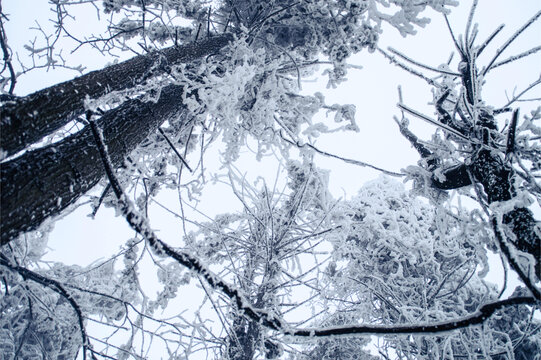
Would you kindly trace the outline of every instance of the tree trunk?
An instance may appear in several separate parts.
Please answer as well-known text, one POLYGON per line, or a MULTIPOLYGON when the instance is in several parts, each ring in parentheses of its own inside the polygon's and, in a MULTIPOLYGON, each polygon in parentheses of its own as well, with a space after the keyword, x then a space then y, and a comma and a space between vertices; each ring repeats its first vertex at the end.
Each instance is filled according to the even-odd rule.
POLYGON ((217 52, 234 39, 230 33, 210 38, 203 41, 178 47, 174 46, 163 50, 135 57, 131 59, 53 86, 23 97, 4 103, 0 112, 0 131, 2 135, 2 141, 1 146, 4 157, 13 155, 65 125, 74 117, 84 113, 84 100, 88 97, 92 99, 96 99, 110 92, 127 89, 141 83, 150 78, 164 73, 174 64, 187 63, 217 52))
MULTIPOLYGON (((0 244, 4 245, 23 232, 36 229, 45 219, 58 214, 97 184, 104 174, 103 164, 90 129, 87 125, 83 130, 58 142, 36 150, 27 152, 21 156, 2 164, 0 171, 1 197, 1 215, 2 227, 0 244)), ((98 120, 98 124, 103 130, 104 138, 114 165, 119 166, 127 155, 149 135, 155 131, 165 120, 181 115, 186 110, 181 103, 183 88, 177 85, 170 85, 162 89, 158 102, 146 102, 136 99, 127 101, 117 108, 107 112, 98 120)))
MULTIPOLYGON (((445 181, 441 181, 434 176, 431 181, 435 187, 444 190, 456 189, 465 186, 471 185, 471 180, 468 173, 472 174, 473 178, 482 185, 489 204, 510 200, 517 195, 513 185, 514 171, 502 161, 499 155, 491 152, 490 150, 482 149, 474 156, 470 165, 461 165, 444 171, 445 181)), ((518 250, 531 254, 535 260, 535 270, 537 277, 541 280, 541 239, 539 235, 537 222, 529 209, 519 206, 503 215, 503 224, 507 225, 515 236, 513 244, 518 250)))

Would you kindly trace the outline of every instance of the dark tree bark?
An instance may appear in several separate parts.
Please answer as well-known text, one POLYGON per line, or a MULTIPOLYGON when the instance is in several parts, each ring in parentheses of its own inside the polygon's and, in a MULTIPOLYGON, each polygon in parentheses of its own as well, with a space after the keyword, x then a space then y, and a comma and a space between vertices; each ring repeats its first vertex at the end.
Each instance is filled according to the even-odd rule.
POLYGON ((203 41, 178 47, 171 47, 166 49, 135 57, 131 59, 53 86, 26 96, 6 102, 0 110, 0 131, 2 135, 1 147, 5 156, 13 155, 65 125, 74 117, 83 113, 84 109, 84 101, 87 96, 92 99, 96 99, 110 92, 127 89, 141 83, 150 78, 165 73, 171 65, 191 62, 218 51, 234 39, 230 33, 210 38, 203 41))
MULTIPOLYGON (((433 186, 442 190, 457 189, 472 184, 469 172, 475 181, 481 184, 486 195, 489 204, 496 202, 511 200, 517 195, 513 185, 514 171, 501 158, 498 154, 486 149, 480 149, 473 157, 470 165, 460 165, 444 171, 445 181, 440 180, 433 176, 432 181, 433 186)), ((538 226, 532 212, 528 208, 520 207, 507 212, 503 217, 503 224, 507 225, 514 235, 513 245, 521 251, 531 254, 536 261, 535 268, 537 277, 541 280, 541 238, 536 230, 538 226)))
MULTIPOLYGON (((0 244, 4 245, 23 232, 36 229, 45 219, 58 214, 93 187, 104 175, 103 167, 90 130, 87 125, 83 130, 56 143, 24 154, 1 164, 0 173, 1 228, 0 244)), ((84 99, 87 95, 97 97, 104 94, 113 87, 117 90, 128 87, 156 74, 151 67, 160 63, 162 73, 168 64, 195 61, 218 52, 232 40, 232 36, 227 34, 182 47, 166 49, 163 55, 153 54, 137 57, 121 64, 98 71, 52 87, 2 106, 2 118, 1 125, 3 150, 13 153, 31 144, 66 123, 71 115, 84 113, 84 99), (164 62, 156 61, 153 56, 163 56, 164 62)), ((105 113, 98 122, 103 129, 105 139, 115 166, 119 166, 127 155, 166 120, 179 115, 185 110, 182 102, 183 87, 171 85, 162 89, 158 102, 144 102, 138 99, 128 100, 115 109, 105 113)))
MULTIPOLYGON (((44 220, 59 213, 98 183, 105 173, 100 156, 90 129, 86 126, 83 130, 49 146, 25 153, 21 156, 2 164, 0 171, 1 197, 1 218, 2 222, 1 245, 5 244, 23 232, 36 229, 44 220)), ((105 140, 115 166, 121 165, 125 157, 150 134, 154 132, 165 120, 182 114, 185 109, 181 103, 183 87, 175 85, 170 85, 162 89, 158 102, 146 102, 136 99, 127 101, 117 108, 107 112, 97 121, 103 132, 105 140)))

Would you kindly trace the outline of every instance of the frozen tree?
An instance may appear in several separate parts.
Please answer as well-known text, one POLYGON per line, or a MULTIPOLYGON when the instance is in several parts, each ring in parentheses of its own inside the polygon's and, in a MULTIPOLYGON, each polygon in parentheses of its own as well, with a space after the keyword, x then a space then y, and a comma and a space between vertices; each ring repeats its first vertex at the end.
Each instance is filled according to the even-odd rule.
POLYGON ((46 43, 26 45, 31 63, 15 62, 4 25, 10 16, 2 11, 1 43, 3 52, 1 112, 2 160, 0 171, 2 222, 0 264, 0 350, 5 358, 143 358, 159 356, 175 359, 201 355, 229 359, 278 358, 376 358, 364 349, 371 334, 381 335, 380 358, 438 359, 467 357, 509 359, 527 357, 539 350, 539 323, 533 318, 539 302, 539 227, 530 208, 534 196, 539 203, 539 109, 521 119, 515 105, 528 88, 501 109, 482 102, 483 77, 493 69, 538 52, 539 46, 505 60, 497 60, 508 45, 541 16, 539 12, 502 46, 484 68, 478 70, 477 57, 501 29, 477 46, 477 27, 472 25, 475 2, 463 38, 451 35, 461 59, 455 72, 449 63, 437 68, 421 64, 394 49, 380 50, 377 43, 384 22, 408 36, 429 21, 421 15, 428 7, 445 15, 456 1, 438 0, 420 2, 392 0, 300 1, 58 0, 49 2, 54 12, 55 33, 49 34, 38 27, 46 43), (353 105, 327 104, 321 94, 301 95, 299 82, 319 64, 331 65, 325 72, 333 88, 346 80, 349 56, 362 50, 377 51, 433 86, 437 120, 418 112, 400 100, 399 131, 421 155, 421 161, 400 173, 414 184, 411 194, 385 177, 363 188, 357 197, 347 201, 334 199, 328 194, 326 174, 313 163, 314 153, 335 156, 315 148, 313 140, 327 132, 358 131, 353 105), (85 267, 43 262, 52 221, 84 203, 89 198, 92 216, 104 206, 112 206, 137 233, 113 256, 85 267), (58 66, 85 71, 62 60, 61 38, 68 37, 77 47, 91 47, 105 55, 133 52, 135 57, 25 96, 16 96, 17 79, 39 68, 58 66), (222 163, 228 177, 222 178, 243 205, 242 212, 221 215, 204 223, 185 214, 208 181, 204 163, 206 150, 219 138, 223 143, 222 163), (161 191, 177 190, 181 212, 173 212, 180 220, 183 234, 173 246, 163 241, 150 225, 149 209, 161 191), (270 186, 264 181, 250 182, 233 166, 244 146, 254 144, 257 159, 273 155, 286 170, 287 182, 270 186), (488 270, 487 251, 498 251, 526 286, 505 300, 483 277, 488 270), (107 18, 104 33, 78 35, 70 22, 73 8, 83 6, 107 18), (420 118, 439 126, 431 140, 422 142, 409 130, 406 115, 420 118), (201 307, 179 311, 187 291, 202 298, 201 307), (468 209, 456 206, 449 193, 478 200, 478 206, 468 209), (143 282, 149 267, 156 276, 157 294, 148 293, 143 282), (313 116, 321 110, 334 113, 333 122, 316 122, 313 116), (433 79, 411 68, 417 66, 438 73, 433 79), (513 113, 503 131, 498 118, 513 113), (199 155, 196 163, 186 161, 187 154, 199 155))
MULTIPOLYGON (((31 48, 32 55, 47 52, 45 67, 56 64, 54 40, 65 34, 83 45, 96 46, 103 52, 143 49, 150 53, 21 98, 7 96, 2 111, 2 133, 11 140, 2 143, 3 156, 10 156, 51 134, 88 111, 110 110, 99 116, 104 127, 106 143, 113 148, 117 143, 121 148, 112 150, 113 163, 117 166, 143 140, 156 132, 158 126, 167 123, 171 138, 185 137, 192 127, 201 124, 217 133, 223 132, 223 139, 229 146, 228 155, 234 160, 240 143, 250 134, 259 139, 262 152, 275 142, 275 132, 284 128, 296 135, 302 124, 310 124, 310 115, 324 105, 320 97, 298 96, 298 81, 311 66, 319 61, 318 55, 326 55, 334 67, 328 72, 330 84, 334 86, 345 78, 347 56, 366 48, 373 51, 383 21, 390 23, 404 34, 413 34, 415 25, 423 25, 429 20, 419 15, 428 6, 444 13, 453 1, 435 1, 420 5, 398 2, 395 14, 382 13, 377 5, 386 1, 368 1, 306 2, 224 2, 214 11, 203 2, 168 1, 164 2, 130 1, 104 1, 102 11, 111 17, 106 34, 81 39, 75 38, 65 26, 70 7, 78 5, 79 1, 53 2, 57 17, 57 30, 44 48, 31 48), (115 128, 129 118, 139 136, 115 128), (192 22, 188 27, 174 25, 182 20, 192 22), (224 48, 234 37, 238 38, 227 52, 224 48), (184 106, 189 107, 189 115, 180 114, 184 106), (304 116, 297 116, 305 113, 306 106, 313 108, 304 116), (45 100, 56 105, 44 107, 45 100), (282 121, 274 121, 273 113, 282 121), (229 95, 225 104, 224 93, 229 95), (150 97, 158 106, 148 101, 150 97)), ((84 170, 99 162, 95 146, 83 138, 90 135, 88 127, 57 143, 6 161, 2 169, 3 182, 12 186, 4 188, 2 214, 6 222, 2 238, 3 245, 23 231, 35 229, 45 219, 60 212, 89 190, 103 176, 102 172, 89 174, 84 170), (80 167, 68 158, 76 153, 90 154, 84 158, 92 162, 80 167), (42 174, 39 184, 23 180, 38 172, 42 174), (81 141, 88 147, 80 148, 81 141)), ((3 31, 4 54, 7 61, 2 83, 12 92, 17 73, 7 70, 13 68, 6 36, 3 31)), ((334 106, 341 120, 352 122, 344 127, 352 130, 356 129, 350 109, 334 106)), ((171 151, 167 141, 161 139, 153 153, 171 151)), ((90 2, 98 7, 102 2, 90 2)), ((153 159, 154 164, 164 161, 153 159)))
MULTIPOLYGON (((353 199, 336 210, 345 224, 332 240, 334 250, 332 262, 327 266, 326 275, 328 285, 325 298, 336 310, 336 316, 349 317, 349 322, 399 324, 430 320, 435 322, 460 317, 479 307, 481 303, 498 298, 497 288, 483 279, 488 270, 487 249, 492 241, 489 227, 478 213, 465 211, 460 208, 451 208, 426 204, 404 190, 402 184, 388 178, 382 178, 365 185, 353 199)), ((502 313, 501 317, 488 320, 484 327, 473 327, 441 336, 385 337, 380 345, 380 353, 389 356, 394 353, 403 359, 413 355, 417 359, 467 358, 472 356, 486 358, 498 356, 512 358, 511 352, 518 358, 539 353, 538 333, 540 324, 529 316, 534 312, 525 309, 511 322, 505 321, 516 310, 510 309, 502 313), (508 331, 512 322, 516 332, 508 331)))
MULTIPOLYGON (((541 16, 541 12, 537 12, 498 49, 488 64, 479 69, 478 58, 503 27, 498 28, 482 43, 476 44, 478 26, 471 26, 477 2, 474 0, 464 35, 456 39, 449 24, 450 32, 460 58, 456 72, 450 71, 449 66, 444 65, 437 69, 432 68, 442 76, 435 81, 424 77, 433 86, 434 104, 438 119, 433 119, 410 108, 403 103, 401 93, 399 106, 402 111, 402 120, 396 119, 401 132, 411 143, 422 157, 421 168, 411 168, 407 171, 417 184, 417 188, 436 202, 442 191, 461 189, 476 199, 490 221, 500 250, 508 259, 513 268, 538 299, 541 294, 534 284, 541 279, 541 238, 538 224, 529 207, 534 200, 541 201, 538 181, 539 159, 539 126, 535 123, 540 117, 540 107, 525 116, 519 126, 519 108, 510 108, 526 91, 539 84, 540 80, 535 81, 526 89, 500 108, 484 102, 482 94, 484 79, 490 71, 509 62, 536 52, 539 48, 534 48, 521 54, 498 62, 498 58, 509 44, 541 16), (428 142, 421 142, 407 127, 406 113, 436 125, 441 131, 428 142), (497 117, 510 113, 502 131, 497 117)), ((389 49, 396 57, 382 51, 385 55, 398 64, 404 66, 397 57, 408 63, 424 66, 393 49, 389 49)))

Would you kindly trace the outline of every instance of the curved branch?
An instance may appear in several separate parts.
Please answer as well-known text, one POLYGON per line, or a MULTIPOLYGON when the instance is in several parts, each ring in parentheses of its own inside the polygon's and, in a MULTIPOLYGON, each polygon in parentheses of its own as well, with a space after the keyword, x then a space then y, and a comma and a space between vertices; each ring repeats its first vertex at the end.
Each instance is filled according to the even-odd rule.
POLYGON ((145 218, 137 213, 130 200, 126 197, 122 188, 115 175, 112 161, 108 153, 101 130, 95 122, 91 118, 92 114, 87 111, 87 118, 105 169, 106 174, 111 184, 111 186, 118 200, 120 209, 129 225, 147 241, 156 254, 163 256, 168 256, 176 260, 177 262, 200 275, 212 287, 221 291, 232 300, 234 301, 238 309, 254 321, 259 322, 272 329, 278 330, 283 328, 282 321, 261 309, 255 309, 242 295, 238 290, 225 282, 214 274, 196 258, 186 253, 177 251, 159 239, 151 229, 145 218))
POLYGON ((83 350, 83 359, 86 359, 86 354, 88 350, 92 351, 84 325, 82 312, 76 301, 69 292, 67 292, 61 284, 55 280, 43 276, 30 270, 20 266, 11 264, 4 254, 0 254, 0 265, 1 265, 20 274, 25 279, 29 279, 49 288, 65 298, 76 313, 81 334, 83 350))
POLYGON ((461 318, 437 323, 429 323, 414 325, 398 325, 390 326, 380 325, 327 327, 323 329, 311 328, 299 330, 290 330, 285 333, 294 336, 307 337, 324 337, 340 335, 381 334, 417 334, 438 333, 450 331, 463 328, 482 323, 495 313, 496 311, 509 306, 524 304, 534 305, 538 302, 532 297, 514 297, 485 304, 479 308, 476 312, 461 318))
POLYGON ((505 255, 511 266, 517 273, 524 284, 531 292, 535 299, 541 302, 541 292, 535 285, 528 275, 526 275, 513 255, 512 251, 502 233, 499 226, 498 221, 494 216, 492 222, 493 229, 501 251, 505 255))

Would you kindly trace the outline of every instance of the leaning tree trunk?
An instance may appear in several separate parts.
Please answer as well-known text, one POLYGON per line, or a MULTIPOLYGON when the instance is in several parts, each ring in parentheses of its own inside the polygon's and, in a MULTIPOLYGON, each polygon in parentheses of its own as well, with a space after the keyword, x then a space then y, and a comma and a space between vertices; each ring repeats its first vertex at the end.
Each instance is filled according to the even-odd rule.
POLYGON ((86 98, 95 99, 113 91, 124 90, 139 84, 152 77, 162 74, 170 69, 171 65, 191 62, 218 51, 234 39, 231 34, 224 34, 203 41, 181 46, 174 46, 166 49, 135 57, 127 61, 104 68, 36 92, 27 96, 5 102, 0 110, 0 131, 2 135, 1 147, 5 157, 13 155, 65 125, 74 117, 84 113, 84 102, 86 98))
MULTIPOLYGON (((0 245, 4 245, 23 232, 36 229, 45 219, 58 214, 97 184, 105 173, 89 127, 54 144, 28 152, 14 159, 2 163, 0 169, 0 193, 2 226, 0 245)), ((106 69, 54 86, 2 107, 2 147, 12 152, 29 145, 49 132, 66 123, 71 115, 84 112, 84 99, 87 95, 96 97, 110 90, 104 83, 117 89, 125 88, 148 76, 152 69, 144 69, 157 63, 145 55, 114 67, 106 69)), ((128 100, 115 109, 106 112, 97 123, 101 126, 114 165, 118 166, 129 153, 152 133, 166 120, 179 115, 186 110, 182 104, 183 87, 175 85, 170 85, 162 89, 158 102, 144 102, 138 99, 128 100)), ((228 44, 232 37, 227 34, 173 50, 169 49, 164 54, 166 61, 191 62, 216 53, 228 44)))
MULTIPOLYGON (((1 216, 2 220, 1 245, 5 244, 23 232, 36 229, 44 220, 59 213, 96 185, 105 174, 101 158, 91 132, 88 126, 79 132, 51 145, 32 151, 27 152, 13 160, 3 163, 0 170, 1 194, 1 216)), ((125 157, 150 134, 156 131, 163 122, 176 116, 180 117, 185 110, 181 103, 183 88, 177 85, 170 85, 162 89, 158 102, 144 102, 138 99, 129 100, 117 108, 107 112, 98 120, 98 124, 103 130, 103 135, 114 165, 121 165, 125 157)))

